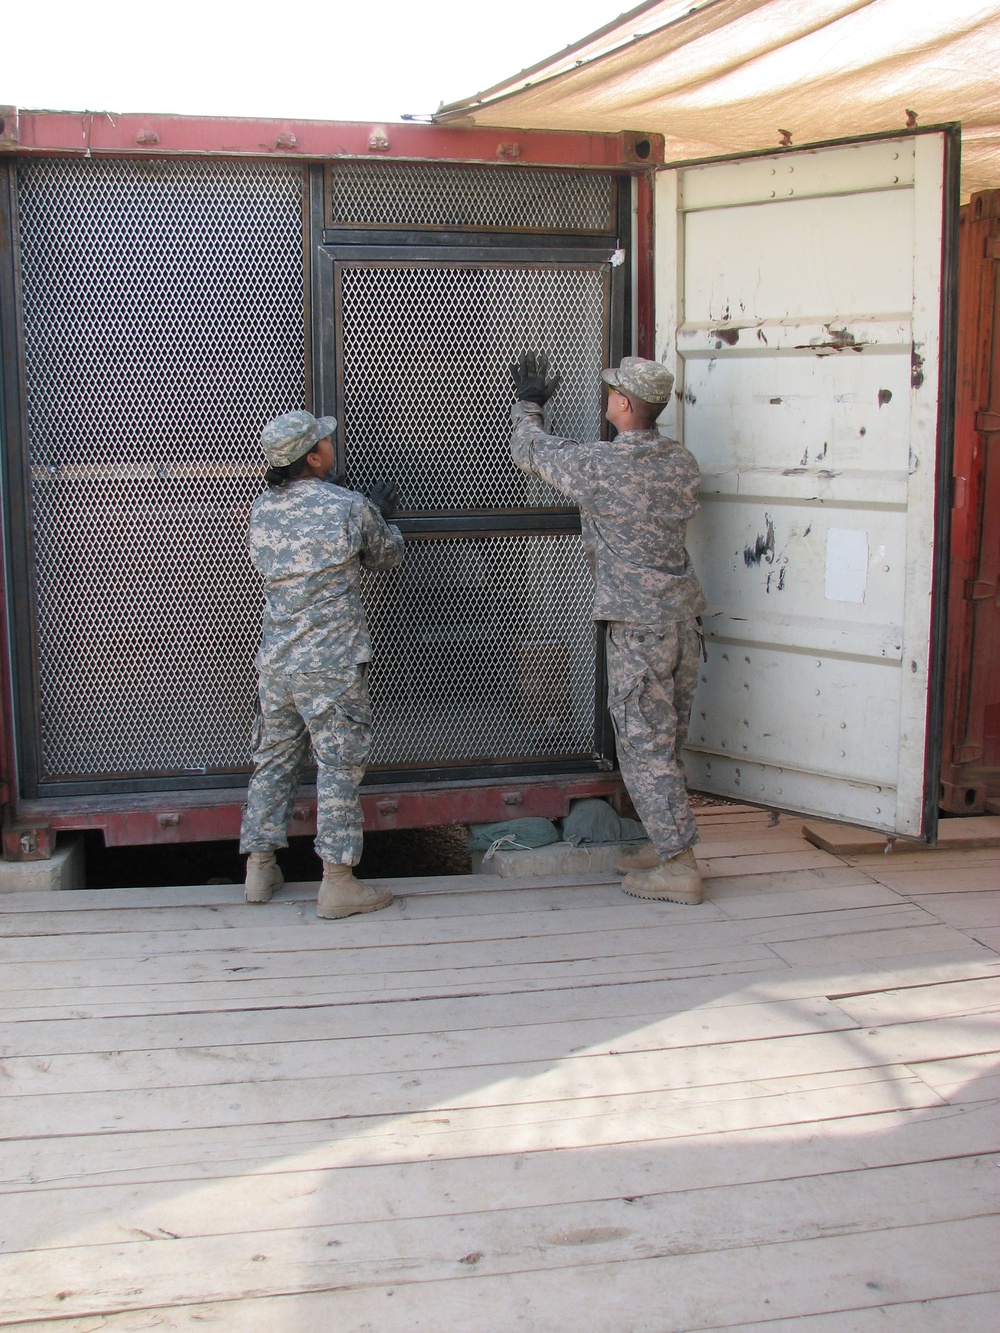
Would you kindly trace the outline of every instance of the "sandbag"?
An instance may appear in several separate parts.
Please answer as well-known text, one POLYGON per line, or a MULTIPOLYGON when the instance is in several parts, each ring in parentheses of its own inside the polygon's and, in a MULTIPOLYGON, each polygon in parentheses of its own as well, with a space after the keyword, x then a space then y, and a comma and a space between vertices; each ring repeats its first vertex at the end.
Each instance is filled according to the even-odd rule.
POLYGON ((569 813, 562 821, 562 839, 575 846, 640 841, 646 838, 646 831, 640 821, 620 816, 607 801, 599 798, 588 798, 573 802, 569 813))

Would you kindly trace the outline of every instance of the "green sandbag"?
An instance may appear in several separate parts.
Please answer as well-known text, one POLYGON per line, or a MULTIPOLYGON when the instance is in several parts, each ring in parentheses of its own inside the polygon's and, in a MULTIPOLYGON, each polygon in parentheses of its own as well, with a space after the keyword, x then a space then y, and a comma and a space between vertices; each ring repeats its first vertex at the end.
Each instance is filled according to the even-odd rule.
POLYGON ((487 852, 498 848, 529 849, 546 846, 561 840, 560 834, 552 821, 541 817, 523 817, 510 820, 487 824, 470 825, 467 843, 468 850, 487 852))
POLYGON ((592 844, 623 843, 645 839, 647 835, 643 826, 639 821, 620 816, 607 801, 597 798, 588 798, 574 801, 569 814, 562 821, 562 840, 577 846, 592 844))

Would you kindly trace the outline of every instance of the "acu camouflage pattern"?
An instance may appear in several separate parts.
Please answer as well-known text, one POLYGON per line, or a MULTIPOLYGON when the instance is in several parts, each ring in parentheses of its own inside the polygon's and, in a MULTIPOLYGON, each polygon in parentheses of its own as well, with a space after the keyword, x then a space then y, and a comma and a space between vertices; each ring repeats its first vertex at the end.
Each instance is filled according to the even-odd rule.
POLYGON ((698 673, 699 634, 695 619, 707 605, 685 547, 687 521, 698 511, 700 475, 696 461, 686 449, 652 429, 620 432, 612 442, 581 443, 545 434, 542 409, 526 401, 513 406, 512 458, 521 468, 542 478, 580 505, 583 540, 595 579, 593 619, 608 621, 607 650, 609 707, 618 739, 618 757, 623 779, 649 836, 661 857, 667 858, 697 843, 698 837, 678 757, 685 740, 698 673))
POLYGON ((668 859, 698 842, 697 828, 687 796, 680 755, 687 736, 692 703, 698 679, 701 641, 696 620, 687 620, 655 631, 614 622, 608 626, 607 651, 609 709, 616 734, 618 763, 628 792, 653 844, 662 859, 668 859))
POLYGON ((542 409, 531 402, 518 402, 511 408, 514 422, 511 449, 514 462, 570 497, 580 507, 583 543, 591 559, 595 583, 592 619, 621 621, 652 628, 697 617, 707 605, 685 547, 687 521, 699 510, 700 473, 694 457, 679 444, 652 429, 620 432, 614 441, 582 443, 545 434, 542 409))
POLYGON ((254 767, 241 826, 240 852, 267 851, 287 846, 287 831, 302 766, 306 765, 311 744, 317 767, 317 819, 316 852, 325 863, 355 865, 360 860, 363 842, 362 811, 357 789, 364 775, 371 744, 371 716, 366 665, 350 668, 340 678, 298 674, 261 676, 258 693, 259 704, 254 737, 254 767))
POLYGON ((373 505, 362 495, 310 477, 267 490, 257 498, 251 510, 249 544, 252 562, 263 578, 266 603, 263 616, 261 645, 255 662, 260 672, 339 674, 345 667, 370 661, 370 639, 360 595, 360 566, 378 569, 396 566, 402 558, 404 543, 398 528, 387 525, 373 505))
POLYGON ((604 382, 651 404, 665 404, 670 400, 675 376, 660 363, 639 357, 624 357, 618 368, 603 370, 602 377, 604 382))
POLYGON ((287 466, 304 456, 321 440, 333 434, 337 425, 336 418, 331 416, 318 419, 306 410, 297 410, 285 414, 266 424, 262 431, 261 442, 262 448, 270 463, 276 467, 287 466))
POLYGON ((361 808, 357 793, 371 747, 371 715, 367 681, 370 639, 360 595, 360 568, 392 568, 403 558, 403 538, 363 496, 311 477, 270 489, 256 499, 251 514, 249 543, 252 561, 264 579, 265 604, 261 647, 257 655, 259 708, 254 739, 254 766, 241 828, 241 851, 265 851, 287 845, 287 826, 299 778, 311 742, 317 765, 317 852, 325 862, 356 865, 362 850, 361 808))

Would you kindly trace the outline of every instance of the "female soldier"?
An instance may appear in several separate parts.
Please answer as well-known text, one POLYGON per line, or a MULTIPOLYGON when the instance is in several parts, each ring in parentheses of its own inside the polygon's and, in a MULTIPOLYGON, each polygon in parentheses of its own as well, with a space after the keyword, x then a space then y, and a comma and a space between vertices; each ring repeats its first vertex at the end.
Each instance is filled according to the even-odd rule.
POLYGON ((268 488, 252 505, 249 534, 250 557, 264 580, 265 605, 257 667, 259 675, 259 705, 252 774, 242 820, 240 850, 248 854, 245 901, 264 904, 284 881, 274 849, 287 846, 287 829, 301 765, 311 741, 317 765, 317 852, 325 864, 316 907, 319 917, 337 918, 381 909, 393 900, 390 891, 357 881, 353 873, 362 851, 362 815, 357 789, 364 774, 371 743, 371 715, 367 677, 371 644, 360 594, 360 566, 381 570, 400 564, 404 545, 401 533, 382 516, 395 512, 396 483, 379 483, 370 499, 326 481, 336 462, 331 438, 337 420, 294 410, 265 425, 261 444, 271 466, 266 475, 268 488))

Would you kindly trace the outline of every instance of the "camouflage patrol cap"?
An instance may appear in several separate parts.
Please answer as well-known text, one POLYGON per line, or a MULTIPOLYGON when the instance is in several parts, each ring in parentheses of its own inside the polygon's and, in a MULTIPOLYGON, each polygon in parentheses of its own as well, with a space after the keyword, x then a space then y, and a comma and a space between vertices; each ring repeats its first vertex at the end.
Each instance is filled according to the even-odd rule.
POLYGON ((661 363, 637 357, 624 357, 617 369, 607 369, 602 372, 602 379, 609 385, 651 404, 664 404, 669 401, 675 377, 661 363))
POLYGON ((266 424, 262 430, 261 445, 271 465, 275 467, 287 466, 299 460, 312 450, 319 441, 333 434, 337 424, 336 418, 329 416, 318 419, 306 410, 297 410, 282 415, 266 424))

